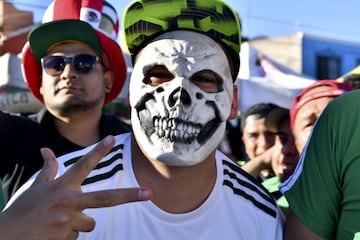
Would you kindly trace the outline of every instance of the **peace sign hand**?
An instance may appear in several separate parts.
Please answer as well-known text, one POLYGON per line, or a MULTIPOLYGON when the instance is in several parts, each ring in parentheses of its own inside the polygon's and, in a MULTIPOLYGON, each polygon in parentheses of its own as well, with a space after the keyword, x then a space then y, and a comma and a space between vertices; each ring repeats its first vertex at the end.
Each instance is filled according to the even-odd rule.
POLYGON ((88 174, 94 168, 104 155, 110 151, 114 144, 114 137, 108 136, 104 140, 97 144, 95 148, 78 161, 61 176, 54 180, 57 172, 58 164, 55 156, 51 150, 47 148, 40 149, 44 159, 44 165, 31 187, 26 191, 8 208, 0 215, 0 236, 4 239, 36 239, 36 240, 49 239, 60 240, 65 239, 76 239, 79 232, 88 232, 93 230, 95 226, 95 220, 81 212, 87 208, 95 208, 108 207, 130 202, 150 200, 152 196, 151 190, 146 188, 139 188, 117 189, 89 192, 85 193, 81 191, 81 184, 88 174))

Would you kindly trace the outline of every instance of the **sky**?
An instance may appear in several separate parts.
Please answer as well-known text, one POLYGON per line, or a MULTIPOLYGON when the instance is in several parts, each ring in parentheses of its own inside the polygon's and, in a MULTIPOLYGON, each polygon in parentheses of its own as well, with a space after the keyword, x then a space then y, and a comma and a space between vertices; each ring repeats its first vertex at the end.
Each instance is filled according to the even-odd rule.
MULTIPOLYGON (((258 37, 275 37, 289 35, 298 32, 302 32, 306 34, 338 40, 360 43, 360 30, 359 26, 360 20, 360 16, 359 12, 360 4, 360 0, 271 0, 226 0, 239 14, 242 21, 242 35, 250 39, 258 37)), ((4 0, 14 3, 17 8, 30 11, 34 11, 34 21, 39 22, 46 7, 52 0, 4 0)), ((115 7, 120 15, 130 1, 128 0, 109 0, 115 7)))

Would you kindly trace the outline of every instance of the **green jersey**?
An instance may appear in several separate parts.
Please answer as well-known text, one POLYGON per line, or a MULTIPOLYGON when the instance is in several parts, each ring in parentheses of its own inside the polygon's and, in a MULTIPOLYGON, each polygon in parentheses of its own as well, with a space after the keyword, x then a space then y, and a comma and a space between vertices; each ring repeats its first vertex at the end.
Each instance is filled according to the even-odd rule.
POLYGON ((356 90, 343 95, 331 101, 323 111, 314 127, 308 142, 305 147, 293 176, 283 183, 280 188, 285 195, 289 203, 290 208, 311 231, 326 239, 354 239, 357 232, 360 232, 360 128, 360 90, 356 90))
POLYGON ((280 179, 278 176, 274 176, 274 177, 267 179, 266 180, 262 182, 262 185, 272 194, 275 199, 277 204, 283 212, 286 216, 287 215, 288 203, 284 195, 280 192, 279 188, 280 182, 281 184, 280 179))

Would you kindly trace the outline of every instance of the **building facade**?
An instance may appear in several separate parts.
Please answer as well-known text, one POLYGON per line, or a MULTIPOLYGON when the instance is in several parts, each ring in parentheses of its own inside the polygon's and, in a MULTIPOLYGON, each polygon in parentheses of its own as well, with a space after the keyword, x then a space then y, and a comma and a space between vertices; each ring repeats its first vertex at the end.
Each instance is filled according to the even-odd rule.
POLYGON ((318 79, 336 79, 344 75, 349 72, 360 64, 360 42, 350 42, 326 38, 300 33, 296 33, 291 35, 272 38, 261 38, 250 40, 250 44, 269 57, 283 65, 299 73, 318 79))

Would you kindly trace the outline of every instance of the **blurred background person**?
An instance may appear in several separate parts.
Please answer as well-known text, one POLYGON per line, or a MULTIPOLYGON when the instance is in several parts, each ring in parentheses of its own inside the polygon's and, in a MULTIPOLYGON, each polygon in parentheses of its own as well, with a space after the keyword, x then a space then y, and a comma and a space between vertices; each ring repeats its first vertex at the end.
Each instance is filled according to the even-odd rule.
POLYGON ((360 74, 358 73, 351 73, 353 74, 346 75, 344 78, 344 83, 345 83, 354 88, 355 89, 359 89, 360 87, 360 74))
POLYGON ((280 183, 286 180, 293 173, 299 158, 299 154, 295 145, 294 138, 293 134, 290 127, 290 120, 289 109, 280 107, 276 108, 270 112, 265 121, 265 125, 269 131, 276 133, 274 148, 271 160, 271 166, 275 176, 271 178, 267 179, 262 183, 269 191, 273 195, 277 202, 279 206, 283 211, 286 215, 288 204, 283 194, 279 191, 279 187, 280 183))
POLYGON ((345 83, 334 81, 336 80, 320 80, 304 89, 294 100, 290 109, 290 123, 295 139, 295 144, 300 154, 304 147, 316 121, 321 113, 328 103, 336 97, 341 95, 346 92, 353 90, 353 88, 345 83))
POLYGON ((273 153, 275 140, 275 133, 271 132, 265 125, 265 120, 269 113, 276 108, 279 108, 279 106, 275 104, 271 103, 259 103, 250 107, 242 116, 241 125, 243 134, 242 135, 242 139, 245 149, 247 155, 247 159, 239 163, 246 172, 258 179, 262 181, 270 177, 274 176, 271 166, 271 158, 273 153))

